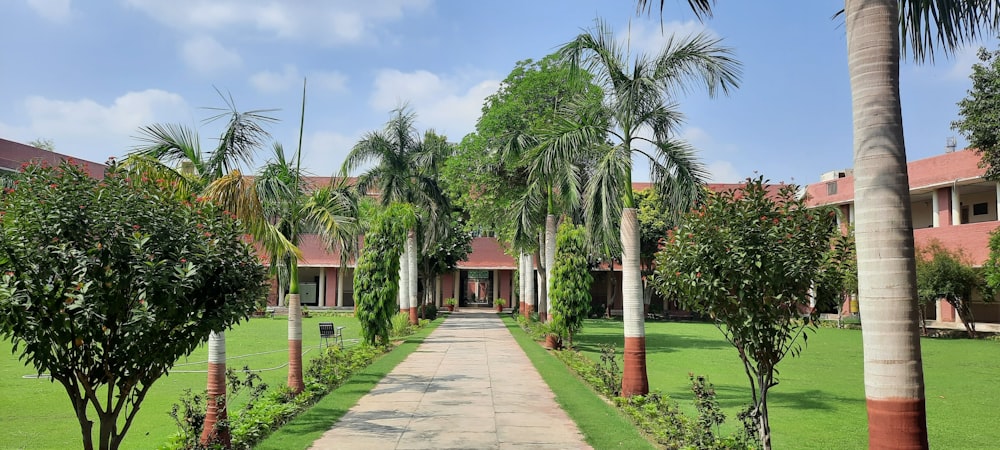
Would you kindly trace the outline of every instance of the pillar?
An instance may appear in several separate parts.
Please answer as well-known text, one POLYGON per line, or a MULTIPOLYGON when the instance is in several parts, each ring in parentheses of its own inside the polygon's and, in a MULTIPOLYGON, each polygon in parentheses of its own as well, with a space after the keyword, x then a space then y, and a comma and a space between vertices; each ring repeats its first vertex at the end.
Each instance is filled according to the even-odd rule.
POLYGON ((958 192, 957 185, 954 185, 951 189, 951 225, 961 225, 961 206, 958 192))
POLYGON ((336 306, 340 307, 344 307, 344 288, 343 284, 345 267, 339 267, 335 270, 337 270, 336 299, 336 306))
POLYGON ((327 267, 319 267, 320 271, 318 284, 317 288, 318 292, 318 307, 324 307, 328 306, 326 296, 326 285, 327 279, 326 275, 327 267))

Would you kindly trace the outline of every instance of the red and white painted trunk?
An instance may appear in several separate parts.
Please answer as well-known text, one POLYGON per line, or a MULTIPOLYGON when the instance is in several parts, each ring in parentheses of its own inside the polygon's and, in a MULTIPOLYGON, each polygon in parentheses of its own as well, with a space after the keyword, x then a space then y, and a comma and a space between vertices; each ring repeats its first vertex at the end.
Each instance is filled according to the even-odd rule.
POLYGON ((544 321, 548 321, 548 312, 551 294, 556 245, 556 219, 555 215, 550 214, 546 216, 545 237, 545 250, 544 254, 545 262, 545 273, 546 285, 544 301, 540 298, 539 305, 539 312, 540 320, 544 321))
POLYGON ((223 424, 228 424, 226 402, 226 348, 224 332, 214 332, 209 335, 207 343, 208 353, 207 402, 203 429, 200 439, 201 444, 206 447, 213 445, 220 445, 224 448, 231 448, 231 439, 229 427, 223 424))
POLYGON ((526 317, 528 307, 526 302, 528 297, 525 293, 525 289, 524 288, 527 283, 528 277, 528 257, 527 253, 522 252, 518 254, 517 265, 517 274, 518 286, 517 297, 520 302, 518 310, 526 317))
POLYGON ((400 255, 398 296, 399 306, 399 312, 409 314, 409 309, 408 280, 409 266, 406 245, 400 255))
POLYGON ((860 308, 864 355, 864 376, 869 428, 869 449, 928 449, 924 385, 919 335, 912 221, 899 89, 899 5, 897 0, 846 0, 845 12, 854 127, 854 166, 856 209, 855 231, 858 262, 860 308))
POLYGON ((643 290, 640 266, 640 256, 639 227, 636 208, 623 208, 620 235, 623 248, 622 265, 622 279, 624 340, 622 396, 645 395, 649 392, 646 368, 643 290))
POLYGON ((407 235, 406 250, 408 260, 407 281, 407 288, 410 323, 414 325, 419 324, 417 308, 418 302, 418 262, 419 252, 417 246, 416 234, 414 230, 410 230, 407 235))
POLYGON ((535 284, 535 261, 533 255, 528 254, 526 260, 525 293, 525 301, 526 305, 525 310, 525 317, 530 318, 533 311, 536 299, 535 284))
POLYGON ((288 328, 289 354, 288 387, 296 394, 304 390, 302 355, 302 318, 300 298, 300 294, 288 294, 288 318, 289 324, 288 328))

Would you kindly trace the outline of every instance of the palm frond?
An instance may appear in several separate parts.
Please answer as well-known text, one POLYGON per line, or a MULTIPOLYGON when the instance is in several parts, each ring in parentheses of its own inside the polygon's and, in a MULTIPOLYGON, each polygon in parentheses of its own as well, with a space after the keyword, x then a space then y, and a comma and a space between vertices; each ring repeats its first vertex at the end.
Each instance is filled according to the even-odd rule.
MULTIPOLYGON (((713 13, 712 7, 716 4, 715 0, 687 0, 689 7, 699 20, 712 17, 713 13)), ((652 6, 656 1, 651 0, 637 0, 637 13, 641 14, 651 12, 652 6)), ((665 0, 659 0, 659 8, 661 17, 664 10, 665 0)))
POLYGON ((134 138, 139 142, 128 155, 139 155, 160 160, 168 164, 190 161, 199 175, 204 173, 205 165, 200 147, 198 133, 193 129, 177 124, 154 124, 140 127, 139 135, 134 138))
POLYGON ((670 214, 676 218, 685 213, 699 202, 704 193, 703 187, 708 174, 703 164, 698 160, 694 150, 686 142, 674 140, 658 141, 657 148, 658 158, 650 160, 650 174, 653 185, 661 199, 665 201, 668 206, 670 214))
POLYGON ((740 63, 735 59, 733 49, 720 44, 723 40, 702 33, 691 36, 678 38, 672 35, 655 60, 655 71, 650 75, 659 83, 663 83, 665 89, 678 88, 683 91, 695 85, 703 82, 710 96, 715 96, 718 90, 725 94, 738 87, 742 71, 740 63))
POLYGON ((620 146, 615 146, 609 148, 597 165, 587 184, 584 196, 586 200, 584 211, 588 234, 594 243, 594 247, 603 249, 604 256, 621 255, 621 246, 619 232, 623 199, 627 196, 623 189, 631 189, 631 186, 625 186, 621 180, 629 180, 632 168, 630 151, 620 146))
POLYGON ((220 120, 228 120, 219 139, 215 149, 208 157, 206 164, 206 170, 214 174, 216 178, 231 171, 239 169, 243 164, 250 165, 256 152, 270 139, 270 134, 265 130, 265 125, 278 121, 267 114, 276 110, 254 110, 242 112, 237 109, 231 96, 227 97, 217 90, 219 94, 227 104, 227 108, 206 108, 219 112, 205 120, 206 124, 220 120))

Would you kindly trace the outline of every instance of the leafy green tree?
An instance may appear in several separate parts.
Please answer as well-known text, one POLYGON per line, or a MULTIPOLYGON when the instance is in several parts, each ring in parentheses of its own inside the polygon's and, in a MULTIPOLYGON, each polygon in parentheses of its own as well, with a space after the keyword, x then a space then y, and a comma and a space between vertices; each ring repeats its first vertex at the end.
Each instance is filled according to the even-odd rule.
POLYGON ((444 138, 432 133, 426 134, 430 139, 425 143, 415 129, 416 114, 404 106, 393 111, 392 116, 383 129, 366 133, 347 156, 342 167, 342 173, 346 174, 367 164, 373 165, 359 176, 356 186, 359 195, 366 195, 372 190, 379 192, 379 201, 384 207, 394 203, 404 203, 412 206, 421 213, 419 219, 407 233, 403 255, 405 264, 400 265, 401 294, 399 298, 401 311, 408 311, 411 324, 417 324, 418 280, 418 263, 421 255, 417 243, 418 225, 432 233, 440 227, 446 229, 442 224, 450 213, 451 207, 437 178, 437 172, 450 151, 444 138))
POLYGON ((816 302, 819 309, 835 307, 838 317, 838 327, 842 327, 842 308, 845 301, 850 301, 857 293, 858 286, 857 253, 853 233, 853 228, 849 227, 846 232, 836 233, 832 239, 830 248, 816 287, 817 294, 816 302))
POLYGON ((551 297, 553 322, 557 328, 565 333, 571 347, 573 335, 581 330, 591 308, 591 297, 590 290, 593 280, 588 264, 588 247, 585 229, 572 224, 569 220, 563 220, 558 231, 553 272, 551 297))
MULTIPOLYGON (((917 315, 914 242, 899 86, 899 60, 908 54, 918 62, 933 61, 935 46, 950 53, 985 34, 996 34, 1000 29, 1000 8, 990 1, 847 0, 841 13, 845 19, 854 122, 854 159, 856 214, 855 224, 859 259, 859 300, 864 322, 866 403, 869 417, 869 445, 873 448, 928 448, 924 386, 917 315)), ((688 0, 689 7, 701 18, 710 17, 715 0, 688 0)), ((638 11, 648 11, 656 0, 637 0, 638 11)), ((666 2, 659 0, 661 13, 666 2)))
POLYGON ((959 131, 968 140, 969 144, 981 157, 980 166, 986 169, 984 177, 995 181, 1000 180, 1000 112, 1000 51, 991 51, 981 48, 976 52, 979 62, 973 65, 971 75, 972 85, 965 98, 958 102, 960 120, 952 122, 952 129, 959 131))
POLYGON ((180 198, 166 191, 167 181, 127 177, 113 161, 108 164, 103 180, 91 179, 83 169, 65 162, 56 168, 30 164, 17 178, 18 184, 0 198, 3 227, 0 245, 0 335, 12 340, 16 352, 41 373, 46 372, 66 389, 81 429, 85 449, 107 448, 119 448, 151 386, 181 357, 189 354, 213 332, 219 332, 249 317, 265 293, 265 271, 252 248, 243 241, 244 230, 239 223, 208 202, 180 198), (98 429, 95 437, 89 412, 97 413, 98 429))
POLYGON ((671 38, 656 55, 631 55, 625 42, 616 39, 611 29, 599 20, 595 26, 561 48, 558 53, 573 67, 585 67, 604 91, 601 104, 595 110, 579 104, 569 108, 572 113, 555 122, 544 143, 553 152, 570 152, 590 145, 607 144, 598 140, 613 136, 613 142, 599 147, 603 150, 587 183, 584 205, 588 230, 595 242, 607 243, 615 241, 615 233, 621 245, 624 327, 625 338, 622 393, 626 396, 647 394, 649 389, 645 366, 645 350, 643 292, 640 265, 640 240, 635 197, 632 188, 633 153, 649 160, 653 185, 675 215, 687 211, 701 195, 705 172, 689 145, 676 137, 682 116, 673 97, 676 92, 690 87, 690 82, 703 82, 710 94, 735 88, 739 77, 739 63, 732 58, 730 49, 720 45, 719 40, 703 34, 685 38, 671 38))
POLYGON ((770 194, 762 178, 748 180, 742 188, 710 195, 702 207, 686 215, 679 227, 656 257, 655 283, 662 294, 677 297, 684 306, 712 318, 717 327, 738 352, 751 388, 753 407, 751 414, 755 420, 763 448, 771 448, 767 404, 769 390, 777 384, 777 365, 788 354, 794 355, 801 351, 800 335, 805 340, 810 329, 814 328, 812 321, 801 316, 817 314, 811 307, 813 283, 820 275, 827 251, 819 242, 829 242, 834 232, 834 210, 826 208, 809 208, 796 194, 796 185, 782 185, 775 194, 770 194))
POLYGON ((969 337, 976 338, 975 321, 971 307, 973 291, 982 288, 984 282, 982 274, 976 269, 967 263, 965 256, 959 251, 946 249, 939 241, 933 241, 926 246, 918 250, 916 263, 918 295, 923 303, 932 303, 939 299, 944 299, 953 306, 964 324, 969 337))
POLYGON ((365 242, 354 273, 354 286, 357 293, 355 314, 361 325, 363 339, 372 346, 378 343, 388 345, 392 319, 399 311, 395 303, 398 297, 400 260, 401 251, 408 231, 415 223, 415 216, 411 206, 395 202, 377 214, 372 212, 371 224, 365 235, 365 242))

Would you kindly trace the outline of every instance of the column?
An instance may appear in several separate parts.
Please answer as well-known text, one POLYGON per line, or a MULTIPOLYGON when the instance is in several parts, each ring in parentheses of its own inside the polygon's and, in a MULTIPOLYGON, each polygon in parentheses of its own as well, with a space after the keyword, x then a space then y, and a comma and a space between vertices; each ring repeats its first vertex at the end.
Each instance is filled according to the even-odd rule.
POLYGON ((338 267, 337 270, 336 300, 336 306, 340 307, 344 307, 344 288, 343 284, 345 267, 338 267))
POLYGON ((453 276, 453 288, 452 295, 456 300, 460 300, 460 292, 459 288, 460 282, 460 270, 456 269, 453 276))
POLYGON ((442 305, 442 276, 438 274, 435 278, 435 283, 434 302, 436 307, 440 308, 442 305))
POLYGON ((492 300, 499 298, 500 270, 494 270, 493 273, 492 294, 492 300))
POLYGON ((996 188, 996 207, 995 211, 997 212, 997 220, 1000 221, 1000 183, 997 183, 996 188))
POLYGON ((937 194, 937 189, 932 194, 932 227, 936 228, 940 226, 940 219, 939 214, 940 208, 939 203, 939 197, 937 194))
POLYGON ((326 285, 327 279, 326 275, 327 267, 319 267, 320 271, 318 285, 318 307, 324 307, 328 306, 326 299, 326 285))
POLYGON ((958 191, 957 185, 954 185, 951 189, 951 225, 961 225, 961 206, 958 191))

